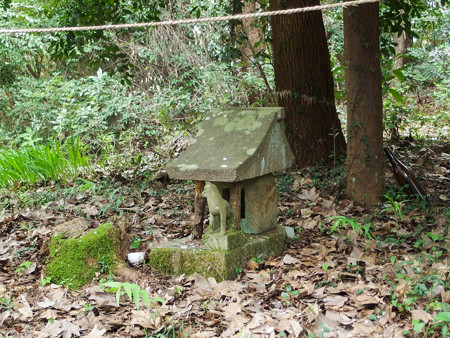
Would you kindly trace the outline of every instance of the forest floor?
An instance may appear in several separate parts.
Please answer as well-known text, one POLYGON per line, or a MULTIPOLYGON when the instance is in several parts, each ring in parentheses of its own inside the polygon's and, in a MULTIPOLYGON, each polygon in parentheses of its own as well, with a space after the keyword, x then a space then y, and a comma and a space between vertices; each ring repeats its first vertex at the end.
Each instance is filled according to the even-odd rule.
POLYGON ((264 261, 257 257, 252 258, 235 280, 218 282, 199 275, 172 277, 159 274, 146 264, 135 267, 129 266, 114 275, 115 281, 134 283, 157 299, 149 309, 141 303, 140 309, 124 294, 117 305, 114 293, 103 290, 100 286, 101 275, 79 291, 46 282, 44 270, 45 257, 43 248, 53 226, 77 217, 87 218, 93 227, 122 215, 132 223, 131 239, 139 240, 144 251, 157 242, 189 235, 192 224, 192 183, 155 180, 153 186, 141 192, 127 183, 119 184, 107 193, 100 189, 101 182, 82 189, 80 183, 59 192, 53 187, 40 187, 32 191, 3 193, 0 202, 4 211, 0 216, 0 336, 21 337, 145 337, 218 337, 298 337, 362 337, 443 336, 450 325, 449 252, 450 147, 448 143, 434 143, 428 146, 405 142, 394 150, 417 176, 429 197, 426 203, 401 194, 388 166, 387 171, 387 202, 369 210, 348 200, 343 193, 343 166, 320 166, 278 175, 279 203, 279 224, 295 229, 296 238, 288 243, 284 252, 264 261))

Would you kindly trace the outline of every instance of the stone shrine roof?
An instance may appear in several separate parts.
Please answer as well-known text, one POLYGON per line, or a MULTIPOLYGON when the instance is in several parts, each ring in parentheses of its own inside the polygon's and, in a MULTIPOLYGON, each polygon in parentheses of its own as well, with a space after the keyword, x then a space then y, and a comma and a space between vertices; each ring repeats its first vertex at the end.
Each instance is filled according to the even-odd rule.
POLYGON ((284 108, 230 108, 228 109, 213 109, 205 118, 195 138, 185 151, 177 158, 167 165, 166 170, 171 178, 218 182, 236 182, 261 176, 288 168, 293 164, 294 157, 284 134, 284 108))

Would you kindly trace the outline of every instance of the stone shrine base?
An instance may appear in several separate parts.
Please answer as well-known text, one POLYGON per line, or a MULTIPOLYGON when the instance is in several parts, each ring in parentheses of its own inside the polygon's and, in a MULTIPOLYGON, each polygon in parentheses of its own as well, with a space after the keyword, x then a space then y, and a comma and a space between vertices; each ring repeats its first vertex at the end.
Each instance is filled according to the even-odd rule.
POLYGON ((245 235, 246 241, 241 246, 228 250, 210 250, 203 247, 197 249, 187 248, 183 248, 183 242, 175 243, 162 247, 153 247, 149 255, 149 262, 152 268, 163 273, 176 276, 183 274, 188 275, 198 273, 207 278, 211 277, 215 278, 217 282, 234 279, 237 275, 239 269, 244 267, 249 260, 256 257, 264 259, 283 251, 285 242, 286 233, 283 227, 280 226, 275 229, 259 235, 245 235))

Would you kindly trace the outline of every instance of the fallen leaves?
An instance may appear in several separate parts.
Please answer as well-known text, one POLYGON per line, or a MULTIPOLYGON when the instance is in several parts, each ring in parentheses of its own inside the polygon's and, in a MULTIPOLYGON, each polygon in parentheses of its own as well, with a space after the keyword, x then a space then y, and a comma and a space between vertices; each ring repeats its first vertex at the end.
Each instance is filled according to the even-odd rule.
MULTIPOLYGON (((284 195, 280 202, 279 223, 290 228, 292 241, 283 253, 267 260, 251 259, 237 280, 219 282, 196 274, 174 278, 158 275, 146 263, 137 269, 131 267, 122 269, 114 276, 118 281, 136 283, 153 297, 163 298, 167 303, 152 302, 152 307, 137 310, 134 303, 123 296, 118 306, 113 293, 100 289, 98 278, 78 292, 52 284, 42 286, 45 242, 58 225, 79 217, 85 222, 81 227, 68 227, 82 232, 101 222, 112 221, 115 214, 122 212, 132 225, 131 236, 139 236, 144 250, 156 242, 163 243, 178 237, 188 238, 192 224, 189 186, 165 186, 156 180, 154 189, 125 193, 125 189, 99 197, 90 189, 65 198, 58 198, 34 209, 21 207, 19 197, 10 197, 11 209, 0 214, 0 318, 1 332, 11 336, 64 337, 76 336, 95 337, 143 336, 147 333, 160 333, 169 329, 194 337, 234 337, 238 335, 257 337, 300 336, 310 334, 327 337, 354 336, 402 337, 403 331, 412 330, 411 319, 431 325, 439 311, 425 305, 431 302, 450 303, 450 292, 444 285, 450 272, 450 259, 445 249, 449 244, 445 213, 436 214, 434 224, 427 213, 415 211, 405 213, 402 221, 390 212, 384 212, 383 217, 375 218, 371 234, 378 239, 369 241, 350 228, 340 233, 327 234, 331 217, 341 215, 360 221, 376 212, 367 210, 329 192, 302 173, 293 173, 292 191, 284 195), (408 303, 416 285, 421 284, 424 292, 416 297, 410 308, 400 310, 392 305, 392 298, 403 304, 408 303), (420 228, 425 229, 420 237, 410 236, 420 228), (434 258, 441 250, 440 259, 434 258)), ((444 187, 435 186, 435 209, 448 198, 445 186, 448 182, 449 167, 445 163, 429 167, 435 171, 421 176, 437 180, 444 187)))

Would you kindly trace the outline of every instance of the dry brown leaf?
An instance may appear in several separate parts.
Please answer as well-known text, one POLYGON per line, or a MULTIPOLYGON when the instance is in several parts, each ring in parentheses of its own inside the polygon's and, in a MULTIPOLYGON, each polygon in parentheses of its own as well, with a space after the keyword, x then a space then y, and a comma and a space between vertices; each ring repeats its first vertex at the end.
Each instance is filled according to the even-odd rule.
POLYGON ((301 193, 297 195, 300 199, 307 200, 313 202, 317 200, 319 196, 319 193, 317 192, 315 187, 310 188, 312 189, 302 189, 301 193))
POLYGON ((132 310, 131 313, 131 324, 134 325, 139 325, 140 327, 155 330, 160 328, 154 325, 161 325, 160 321, 151 321, 152 315, 148 310, 132 310))
POLYGON ((0 314, 0 326, 3 325, 4 321, 6 321, 11 315, 11 311, 7 310, 1 313, 0 314))
POLYGON ((259 267, 259 263, 251 259, 247 262, 246 267, 249 270, 253 270, 253 271, 258 269, 259 267))
POLYGON ((25 320, 33 317, 33 314, 30 306, 29 303, 23 294, 17 298, 15 309, 19 314, 20 312, 20 318, 21 320, 25 320))
POLYGON ((39 318, 48 319, 52 318, 54 319, 58 318, 58 314, 56 310, 52 309, 47 309, 39 315, 39 318))
POLYGON ((314 216, 316 217, 304 219, 299 221, 298 225, 302 227, 302 229, 308 230, 315 229, 317 228, 320 221, 320 219, 318 216, 314 216))
POLYGON ((195 338, 205 338, 216 337, 217 335, 216 329, 214 328, 210 329, 202 330, 202 332, 199 332, 191 334, 190 337, 195 338))
POLYGON ((94 312, 90 311, 77 321, 77 323, 81 328, 83 330, 90 330, 95 328, 99 329, 103 328, 99 317, 95 316, 94 312))
POLYGON ((299 337, 302 331, 303 331, 303 327, 300 325, 298 320, 292 319, 283 319, 276 326, 279 331, 283 331, 285 330, 287 331, 295 337, 299 337))
POLYGON ((338 295, 331 295, 333 296, 328 296, 323 299, 324 305, 327 306, 335 308, 339 308, 343 306, 347 302, 348 298, 349 297, 346 297, 338 295))
POLYGON ((308 330, 315 334, 316 337, 322 336, 325 337, 338 337, 339 322, 334 320, 333 318, 326 316, 320 313, 319 313, 316 319, 316 321, 314 325, 308 328, 308 330), (324 327, 331 331, 326 332, 324 331, 324 327))
POLYGON ((36 305, 42 308, 48 308, 54 306, 55 302, 46 297, 44 297, 44 300, 40 302, 37 302, 36 305))
POLYGON ((380 304, 381 302, 379 298, 365 294, 362 294, 355 297, 355 302, 359 305, 373 305, 380 304))
POLYGON ((91 216, 95 216, 99 215, 99 211, 97 207, 93 205, 87 205, 87 206, 82 209, 82 210, 86 215, 91 216))
POLYGON ((334 321, 338 322, 343 325, 350 325, 354 323, 355 319, 354 319, 357 315, 358 312, 356 310, 354 311, 343 312, 330 310, 326 310, 325 316, 333 320, 334 321))
POLYGON ((222 310, 224 313, 226 317, 232 317, 237 314, 242 312, 242 305, 237 303, 230 303, 226 305, 222 310))
POLYGON ((286 254, 283 258, 283 263, 286 265, 290 265, 300 263, 300 260, 288 254, 286 254))
POLYGON ((415 310, 411 310, 411 316, 413 320, 416 319, 420 320, 426 323, 427 323, 433 320, 433 316, 429 313, 425 311, 422 309, 417 309, 415 310))
POLYGON ((105 329, 100 329, 96 324, 93 329, 90 332, 85 338, 94 338, 103 337, 105 334, 107 330, 105 329))
POLYGON ((79 326, 73 324, 66 320, 63 320, 61 323, 61 331, 63 335, 63 338, 70 338, 73 336, 80 336, 80 330, 79 326))

